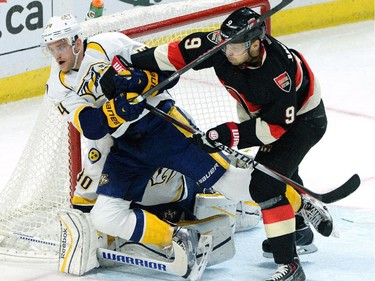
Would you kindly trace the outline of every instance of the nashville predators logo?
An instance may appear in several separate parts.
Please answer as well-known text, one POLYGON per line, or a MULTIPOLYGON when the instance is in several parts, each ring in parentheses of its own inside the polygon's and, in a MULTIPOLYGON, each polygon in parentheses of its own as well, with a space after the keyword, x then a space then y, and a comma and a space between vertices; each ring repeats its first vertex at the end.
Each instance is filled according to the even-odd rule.
POLYGON ((98 161, 99 161, 101 157, 101 153, 96 149, 95 148, 91 148, 88 154, 88 157, 91 164, 93 164, 98 161))
POLYGON ((96 90, 99 86, 99 81, 101 78, 103 76, 110 66, 108 63, 100 62, 99 63, 95 63, 90 66, 86 74, 82 79, 81 85, 80 85, 78 93, 81 97, 87 95, 92 96, 95 100, 100 97, 97 97, 95 95, 96 90))
POLYGON ((160 184, 164 184, 169 182, 177 173, 178 172, 165 168, 159 168, 154 174, 150 180, 150 185, 153 186, 160 184))
POLYGON ((109 181, 108 174, 101 174, 101 176, 99 182, 99 186, 102 186, 109 183, 109 181))

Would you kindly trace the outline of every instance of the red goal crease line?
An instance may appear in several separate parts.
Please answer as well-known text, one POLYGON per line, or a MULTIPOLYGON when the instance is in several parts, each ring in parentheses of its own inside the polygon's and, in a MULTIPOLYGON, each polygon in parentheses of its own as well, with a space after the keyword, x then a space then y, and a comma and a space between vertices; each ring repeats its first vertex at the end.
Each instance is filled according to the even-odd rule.
POLYGON ((6 0, 0 0, 0 3, 6 3, 8 1, 6 0))

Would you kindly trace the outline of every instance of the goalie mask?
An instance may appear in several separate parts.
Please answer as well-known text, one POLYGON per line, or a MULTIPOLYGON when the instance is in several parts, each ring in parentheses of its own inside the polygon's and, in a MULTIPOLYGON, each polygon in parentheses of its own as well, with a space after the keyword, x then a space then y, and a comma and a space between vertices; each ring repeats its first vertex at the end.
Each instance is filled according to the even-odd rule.
MULTIPOLYGON (((232 13, 225 19, 220 28, 221 37, 224 39, 228 39, 238 33, 241 29, 247 28, 250 30, 252 24, 255 24, 256 20, 261 16, 250 8, 244 7, 237 10, 232 13)), ((230 42, 233 43, 245 43, 246 49, 250 48, 252 40, 256 38, 261 40, 264 38, 266 31, 266 27, 263 21, 260 26, 255 29, 255 33, 247 31, 230 42)))
POLYGON ((48 49, 48 44, 63 39, 67 40, 70 46, 74 46, 77 39, 82 37, 82 30, 80 25, 72 14, 65 14, 61 16, 57 16, 50 18, 42 35, 42 48, 48 49))

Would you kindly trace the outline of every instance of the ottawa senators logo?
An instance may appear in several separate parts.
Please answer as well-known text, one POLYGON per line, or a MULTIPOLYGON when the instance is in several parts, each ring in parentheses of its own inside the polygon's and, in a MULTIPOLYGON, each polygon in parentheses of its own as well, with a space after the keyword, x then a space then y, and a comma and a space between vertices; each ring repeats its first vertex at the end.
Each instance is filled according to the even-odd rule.
POLYGON ((215 44, 219 44, 222 40, 220 33, 218 30, 214 30, 216 31, 211 32, 207 35, 207 39, 213 43, 215 44))
POLYGON ((278 87, 285 92, 289 93, 290 92, 292 83, 289 75, 286 71, 281 74, 273 79, 278 87))

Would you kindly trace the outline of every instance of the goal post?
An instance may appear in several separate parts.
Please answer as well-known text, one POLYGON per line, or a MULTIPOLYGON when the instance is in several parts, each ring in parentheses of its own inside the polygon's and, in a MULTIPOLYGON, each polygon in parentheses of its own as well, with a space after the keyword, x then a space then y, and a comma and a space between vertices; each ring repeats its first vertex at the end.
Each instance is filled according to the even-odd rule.
MULTIPOLYGON (((81 169, 81 159, 86 156, 85 142, 71 124, 68 124, 48 98, 44 97, 40 111, 29 139, 14 171, 0 194, 0 260, 21 259, 31 261, 58 261, 58 245, 51 243, 41 243, 41 241, 59 241, 59 222, 57 216, 59 210, 71 208, 71 198, 78 174, 81 169), (30 239, 24 239, 10 233, 26 234, 30 239)), ((136 8, 82 22, 84 37, 110 31, 119 31, 138 41, 154 46, 180 39, 193 32, 214 30, 219 28, 222 21, 233 11, 244 6, 250 7, 263 14, 271 8, 268 0, 189 0, 185 1, 136 8)), ((197 71, 189 71, 182 75, 178 84, 169 91, 178 104, 191 115, 201 130, 206 130, 211 127, 227 121, 237 121, 235 102, 218 81, 212 69, 197 71)), ((271 23, 267 20, 267 29, 270 34, 271 23)))

